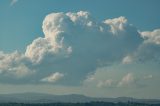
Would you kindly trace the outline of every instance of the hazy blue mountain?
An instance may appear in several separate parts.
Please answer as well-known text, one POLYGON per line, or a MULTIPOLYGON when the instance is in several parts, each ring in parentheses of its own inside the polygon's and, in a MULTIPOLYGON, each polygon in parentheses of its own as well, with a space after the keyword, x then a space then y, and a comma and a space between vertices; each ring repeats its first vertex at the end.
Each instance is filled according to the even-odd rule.
POLYGON ((75 94, 65 95, 53 95, 49 94, 35 93, 19 93, 15 94, 0 94, 0 103, 16 102, 17 103, 50 103, 61 102, 65 103, 69 102, 74 103, 80 102, 81 103, 95 101, 112 102, 126 102, 130 101, 130 102, 147 103, 160 103, 160 100, 158 99, 138 99, 127 97, 110 98, 103 98, 89 97, 82 95, 75 94))

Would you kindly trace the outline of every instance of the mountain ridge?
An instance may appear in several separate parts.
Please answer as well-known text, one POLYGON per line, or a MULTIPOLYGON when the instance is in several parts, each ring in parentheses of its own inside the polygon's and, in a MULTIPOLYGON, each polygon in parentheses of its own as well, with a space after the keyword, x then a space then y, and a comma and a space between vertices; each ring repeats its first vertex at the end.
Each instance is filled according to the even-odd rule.
POLYGON ((61 95, 57 95, 41 93, 35 93, 27 92, 25 93, 21 93, 5 94, 0 94, 0 103, 12 103, 10 102, 19 103, 54 103, 58 102, 67 103, 81 103, 97 101, 108 102, 115 102, 113 103, 120 102, 129 102, 146 103, 154 104, 156 103, 160 103, 160 99, 138 99, 130 97, 121 97, 113 98, 101 97, 103 98, 99 97, 91 97, 79 94, 71 94, 61 95))

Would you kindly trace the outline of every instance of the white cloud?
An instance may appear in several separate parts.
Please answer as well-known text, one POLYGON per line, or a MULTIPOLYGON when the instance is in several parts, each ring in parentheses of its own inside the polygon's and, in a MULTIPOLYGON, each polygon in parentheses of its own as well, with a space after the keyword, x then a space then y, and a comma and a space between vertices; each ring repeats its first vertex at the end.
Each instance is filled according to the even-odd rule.
POLYGON ((71 28, 67 25, 69 24, 67 20, 69 20, 67 16, 66 16, 62 13, 53 13, 55 14, 50 14, 46 16, 43 22, 43 26, 42 26, 44 34, 45 34, 44 38, 38 38, 33 41, 32 44, 28 45, 26 51, 25 55, 30 58, 33 62, 38 63, 45 58, 47 57, 44 57, 49 55, 52 56, 53 60, 55 60, 57 56, 58 57, 60 58, 67 57, 72 53, 72 47, 64 43, 65 38, 62 36, 64 32, 66 32, 68 28, 71 28))
POLYGON ((128 73, 128 74, 124 76, 120 82, 119 81, 118 86, 129 86, 129 85, 134 83, 135 79, 132 73, 128 73))
POLYGON ((111 87, 113 83, 113 80, 111 79, 110 79, 103 81, 99 81, 97 85, 97 87, 101 87, 99 88, 104 87, 111 87))
POLYGON ((128 55, 129 56, 124 57, 122 61, 123 64, 128 64, 132 62, 133 61, 132 57, 128 55))
POLYGON ((107 24, 110 26, 111 30, 110 31, 114 34, 119 34, 119 32, 125 30, 125 28, 127 25, 127 19, 126 18, 121 16, 122 17, 112 19, 108 19, 103 22, 107 24))
POLYGON ((88 75, 87 77, 83 82, 83 86, 89 86, 87 87, 91 86, 89 87, 93 86, 92 87, 104 88, 113 87, 117 87, 115 86, 116 82, 116 81, 111 80, 113 79, 99 78, 98 78, 96 73, 94 74, 88 75))
MULTIPOLYGON (((59 70, 62 72, 66 72, 66 69, 70 77, 76 77, 75 81, 78 80, 82 80, 89 73, 95 71, 97 67, 101 66, 105 66, 122 60, 124 54, 127 54, 133 51, 138 45, 141 41, 139 34, 136 29, 128 24, 126 18, 122 17, 117 18, 113 19, 109 19, 104 22, 98 22, 92 18, 91 14, 87 12, 82 11, 75 13, 70 12, 66 13, 52 13, 46 16, 43 22, 43 26, 42 26, 44 34, 45 34, 44 38, 38 38, 35 40, 27 47, 25 55, 26 57, 30 58, 33 64, 37 64, 41 67, 46 70, 59 70), (110 32, 110 28, 108 28, 114 26, 114 29, 111 29, 112 30, 116 31, 117 36, 114 36, 115 32, 110 32), (62 62, 57 65, 57 64, 60 60, 62 62), (47 62, 48 63, 53 65, 48 66, 47 62), (75 74, 71 76, 69 73, 75 74), (123 47, 125 49, 120 49, 123 47), (136 44, 134 43, 136 40, 136 44)), ((37 70, 42 70, 41 68, 37 70)))
POLYGON ((141 32, 142 37, 145 39, 145 43, 153 43, 159 45, 160 45, 160 29, 156 29, 153 31, 147 31, 141 32))
POLYGON ((11 5, 12 6, 18 2, 18 0, 11 0, 10 6, 11 5))
POLYGON ((1 52, 0 53, 0 61, 1 59, 0 64, 0 70, 1 70, 0 74, 11 75, 11 76, 13 75, 17 77, 23 77, 34 72, 32 69, 32 71, 26 66, 24 61, 26 61, 26 59, 24 55, 19 53, 16 51, 10 54, 8 54, 1 52))
POLYGON ((94 75, 91 75, 87 76, 88 77, 84 80, 84 84, 86 82, 91 82, 95 80, 94 75))
POLYGON ((8 69, 8 74, 14 75, 19 78, 27 76, 34 73, 36 71, 32 70, 32 71, 27 67, 23 64, 21 64, 15 67, 12 67, 8 69))
MULTIPOLYGON (((66 13, 52 13, 46 16, 43 22, 42 28, 44 33, 44 37, 40 37, 36 39, 29 45, 28 45, 26 50, 24 54, 20 53, 13 53, 7 54, 0 52, 0 76, 6 77, 4 73, 12 73, 15 75, 24 76, 21 78, 25 78, 25 76, 30 75, 30 78, 26 78, 24 82, 28 81, 28 83, 40 83, 43 77, 46 81, 43 82, 47 82, 54 79, 54 75, 50 76, 51 79, 45 76, 56 72, 57 69, 62 73, 67 73, 66 79, 62 84, 78 84, 90 73, 94 72, 97 68, 109 65, 116 63, 122 63, 120 62, 127 63, 132 62, 135 55, 137 53, 141 54, 143 49, 145 54, 146 52, 144 48, 140 49, 144 44, 148 48, 145 43, 147 34, 141 34, 146 37, 141 37, 141 35, 136 28, 128 23, 126 18, 121 16, 122 17, 111 19, 106 19, 105 21, 99 22, 95 20, 89 12, 81 11, 80 12, 74 13, 70 12, 66 13), (35 73, 34 75, 28 74, 26 73, 28 72, 35 73), (20 70, 23 68, 23 71, 20 70), (139 50, 140 52, 136 52, 139 50)), ((158 41, 156 40, 151 40, 157 43, 152 44, 157 46, 159 49, 158 41)), ((147 50, 156 52, 158 58, 157 50, 153 51, 153 46, 147 50)), ((154 33, 153 36, 159 36, 157 30, 155 35, 154 33)), ((103 82, 103 83, 109 84, 109 81, 103 82)), ((152 53, 147 54, 152 56, 152 53)), ((149 61, 152 58, 148 58, 149 61)), ((8 78, 7 81, 10 82, 8 78)), ((153 38, 157 39, 157 37, 153 38)), ((87 80, 93 80, 92 79, 87 80)))
POLYGON ((5 83, 13 83, 11 84, 16 83, 16 84, 25 83, 30 83, 32 79, 32 77, 35 73, 36 75, 36 70, 34 68, 33 69, 31 64, 30 61, 24 56, 25 55, 20 53, 16 51, 12 53, 7 53, 9 54, 2 52, 0 52, 0 82, 5 83))
POLYGON ((26 57, 30 58, 33 62, 33 63, 37 63, 41 61, 46 54, 56 54, 57 51, 55 46, 51 43, 50 42, 50 41, 44 38, 38 38, 36 39, 32 42, 33 43, 28 46, 27 47, 25 54, 26 57))
POLYGON ((59 80, 63 77, 64 77, 64 74, 57 72, 54 73, 49 76, 42 79, 40 80, 43 82, 47 82, 54 83, 59 80))
POLYGON ((148 31, 140 32, 140 35, 143 39, 143 41, 139 46, 134 52, 129 54, 130 55, 127 55, 123 58, 122 63, 127 63, 136 62, 134 61, 139 62, 144 62, 142 63, 150 61, 155 62, 160 62, 160 29, 156 29, 152 31, 148 31))
POLYGON ((90 75, 84 80, 83 85, 83 86, 88 87, 93 87, 97 88, 96 87, 100 88, 109 89, 111 88, 118 89, 125 87, 126 88, 139 88, 146 87, 150 84, 149 80, 152 81, 153 75, 151 74, 146 75, 147 71, 146 73, 144 72, 143 74, 138 72, 137 73, 136 69, 134 74, 130 69, 130 71, 129 73, 127 68, 127 70, 124 70, 124 68, 121 69, 120 67, 118 68, 114 68, 117 70, 113 70, 113 68, 111 68, 111 71, 109 67, 107 67, 105 68, 97 69, 97 70, 94 74, 90 75), (121 74, 125 71, 128 73, 121 74))
POLYGON ((145 78, 143 79, 152 79, 153 77, 153 75, 148 75, 143 77, 145 78))

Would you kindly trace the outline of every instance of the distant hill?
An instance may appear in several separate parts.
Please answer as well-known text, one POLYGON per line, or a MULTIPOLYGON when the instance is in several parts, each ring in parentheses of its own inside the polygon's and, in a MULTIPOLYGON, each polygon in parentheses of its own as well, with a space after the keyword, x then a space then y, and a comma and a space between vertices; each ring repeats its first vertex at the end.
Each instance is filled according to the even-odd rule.
POLYGON ((0 94, 0 103, 9 103, 13 102, 20 103, 55 103, 59 102, 66 103, 78 103, 76 102, 82 103, 95 101, 110 102, 115 102, 113 103, 122 102, 129 102, 146 103, 154 104, 156 103, 160 103, 160 100, 158 99, 138 99, 126 97, 110 98, 103 98, 89 97, 82 95, 75 94, 65 95, 53 95, 49 94, 33 93, 18 93, 16 94, 0 94))

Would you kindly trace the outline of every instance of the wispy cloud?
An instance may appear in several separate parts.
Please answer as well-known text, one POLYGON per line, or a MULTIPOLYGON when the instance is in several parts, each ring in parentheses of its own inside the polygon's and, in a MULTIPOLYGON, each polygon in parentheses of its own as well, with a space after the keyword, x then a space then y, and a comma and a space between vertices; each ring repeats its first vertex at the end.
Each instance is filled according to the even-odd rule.
POLYGON ((15 4, 19 1, 17 0, 11 0, 10 6, 16 5, 15 4))
POLYGON ((152 79, 153 77, 153 75, 148 75, 144 76, 144 79, 152 79))

